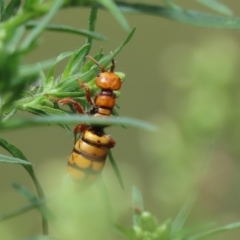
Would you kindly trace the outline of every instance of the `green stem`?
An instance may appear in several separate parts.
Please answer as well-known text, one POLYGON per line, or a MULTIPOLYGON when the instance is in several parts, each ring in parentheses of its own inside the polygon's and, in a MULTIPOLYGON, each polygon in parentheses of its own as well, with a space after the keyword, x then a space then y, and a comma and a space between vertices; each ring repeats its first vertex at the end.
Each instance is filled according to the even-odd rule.
MULTIPOLYGON (((0 28, 7 30, 15 28, 18 26, 25 24, 28 21, 41 16, 50 11, 48 10, 51 9, 53 4, 54 4, 54 1, 50 1, 52 2, 49 2, 36 6, 36 8, 31 11, 23 11, 19 13, 7 21, 2 23, 0 26, 0 28)), ((64 2, 63 5, 66 4, 67 0, 65 0, 65 4, 64 2)))
MULTIPOLYGON (((32 168, 33 167, 25 166, 24 167, 28 172, 33 182, 37 192, 37 194, 40 200, 44 201, 45 197, 44 191, 43 190, 32 168)), ((48 223, 47 219, 42 215, 44 214, 41 214, 42 220, 42 230, 44 235, 48 235, 48 223)), ((45 205, 44 203, 43 208, 45 205)))
MULTIPOLYGON (((30 175, 32 179, 37 192, 39 198, 44 201, 45 197, 44 191, 43 190, 34 173, 35 172, 29 172, 30 175)), ((41 214, 42 218, 42 230, 44 235, 48 235, 48 222, 46 218, 41 214)), ((45 205, 44 203, 43 208, 45 205)))
POLYGON ((2 19, 4 13, 5 7, 5 2, 4 1, 0 1, 0 19, 2 19))
POLYGON ((27 212, 44 204, 45 204, 46 200, 39 200, 39 201, 21 208, 16 211, 10 212, 12 213, 5 214, 0 216, 0 221, 2 221, 7 220, 20 215, 27 212))
POLYGON ((2 120, 3 123, 7 121, 12 117, 14 116, 17 111, 17 108, 13 108, 2 120))

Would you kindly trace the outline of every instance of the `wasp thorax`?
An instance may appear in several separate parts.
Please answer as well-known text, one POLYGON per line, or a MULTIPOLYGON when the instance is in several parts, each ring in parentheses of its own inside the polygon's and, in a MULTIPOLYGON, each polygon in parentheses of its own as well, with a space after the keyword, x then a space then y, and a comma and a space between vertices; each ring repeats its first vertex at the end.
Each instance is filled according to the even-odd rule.
POLYGON ((121 80, 118 75, 115 74, 111 72, 100 72, 96 77, 95 82, 96 86, 104 90, 114 90, 112 91, 119 90, 121 87, 121 80))

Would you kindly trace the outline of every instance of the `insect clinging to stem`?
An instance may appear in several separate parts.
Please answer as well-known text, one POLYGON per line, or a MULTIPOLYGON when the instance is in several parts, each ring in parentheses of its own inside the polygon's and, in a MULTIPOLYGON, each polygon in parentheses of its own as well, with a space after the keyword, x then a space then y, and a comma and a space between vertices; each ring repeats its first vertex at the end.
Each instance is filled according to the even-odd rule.
MULTIPOLYGON (((113 148, 116 144, 112 137, 105 133, 104 129, 108 125, 88 125, 79 123, 74 129, 74 134, 75 138, 73 150, 68 160, 68 172, 74 180, 81 180, 89 183, 93 182, 104 167, 109 149, 113 148), (78 139, 77 136, 80 133, 81 135, 78 139)), ((94 97, 92 101, 90 90, 87 85, 78 80, 80 86, 85 92, 85 98, 91 107, 86 113, 80 104, 72 98, 64 98, 56 101, 61 104, 71 104, 77 113, 90 115, 94 117, 106 117, 110 116, 115 105, 116 94, 113 92, 121 88, 121 80, 119 76, 114 73, 115 65, 114 59, 110 60, 112 64, 109 71, 108 71, 102 66, 91 56, 85 56, 89 59, 101 70, 95 77, 95 84, 100 90, 94 97)))

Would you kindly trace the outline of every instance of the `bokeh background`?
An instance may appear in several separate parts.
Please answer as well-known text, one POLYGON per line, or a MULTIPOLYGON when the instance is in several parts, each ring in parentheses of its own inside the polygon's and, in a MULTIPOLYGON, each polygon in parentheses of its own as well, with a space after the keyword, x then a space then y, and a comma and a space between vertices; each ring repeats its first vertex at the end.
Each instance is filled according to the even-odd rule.
MULTIPOLYGON (((106 130, 118 143, 112 151, 120 169, 125 183, 125 191, 121 189, 109 161, 103 172, 103 178, 108 190, 115 222, 131 227, 131 189, 135 184, 142 192, 145 203, 145 209, 153 213, 161 223, 169 218, 174 218, 188 197, 197 192, 198 197, 187 223, 190 226, 206 222, 216 222, 221 225, 240 220, 240 163, 240 121, 239 116, 240 90, 240 34, 239 30, 226 30, 203 28, 187 25, 150 15, 125 14, 129 24, 137 28, 132 39, 116 58, 117 64, 116 71, 121 71, 127 74, 117 103, 121 107, 118 114, 147 121, 158 126, 158 131, 154 133, 132 128, 125 129, 114 126, 106 130)), ((34 163, 36 173, 47 194, 51 193, 60 187, 65 172, 66 162, 73 146, 72 141, 64 130, 56 126, 45 126, 2 133, 2 137, 22 150, 29 160, 34 163)), ((0 190, 0 213, 6 213, 27 203, 11 188, 11 184, 16 182, 24 185, 33 190, 33 186, 28 175, 21 166, 2 164, 0 170, 1 179, 0 190)), ((57 56, 60 52, 71 51, 85 43, 85 38, 74 35, 46 32, 41 39, 41 46, 24 60, 32 63, 57 56)), ((91 52, 93 56, 102 46, 106 54, 113 50, 126 38, 127 34, 107 11, 100 10, 96 30, 110 38, 108 42, 95 41, 91 52)), ((40 232, 40 217, 36 210, 14 219, 6 221, 0 226, 0 235, 10 231, 12 236, 8 235, 8 239, 16 239, 15 236, 21 237, 34 235, 40 232)), ((76 9, 62 10, 56 17, 53 22, 87 29, 90 9, 76 9)), ((209 239, 238 239, 240 229, 232 232, 219 235, 209 239)), ((191 1, 175 1, 180 5, 210 12, 209 10, 191 1)), ((240 16, 239 1, 223 1, 233 10, 235 16, 240 16)), ((148 3, 159 4, 160 1, 149 0, 148 3)), ((65 63, 61 63, 58 70, 59 74, 65 63)), ((0 153, 5 153, 1 148, 0 153)))

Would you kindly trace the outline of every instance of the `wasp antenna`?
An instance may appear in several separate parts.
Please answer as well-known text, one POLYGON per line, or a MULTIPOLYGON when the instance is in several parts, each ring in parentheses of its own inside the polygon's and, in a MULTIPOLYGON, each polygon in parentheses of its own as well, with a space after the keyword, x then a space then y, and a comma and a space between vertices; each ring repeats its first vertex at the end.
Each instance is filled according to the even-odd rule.
POLYGON ((99 64, 94 58, 89 55, 87 55, 86 58, 87 58, 94 62, 101 70, 101 72, 105 72, 106 71, 104 67, 99 64))
POLYGON ((115 67, 115 60, 113 58, 111 61, 112 63, 112 67, 111 65, 110 72, 112 72, 113 74, 115 67))

